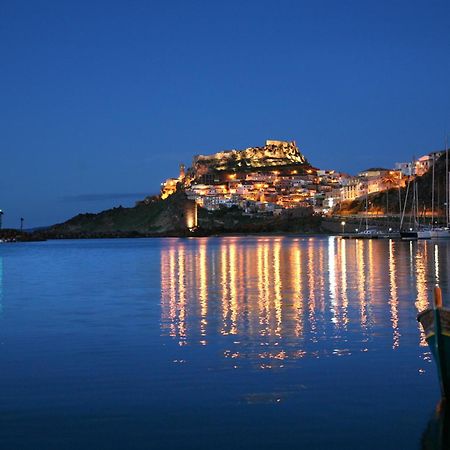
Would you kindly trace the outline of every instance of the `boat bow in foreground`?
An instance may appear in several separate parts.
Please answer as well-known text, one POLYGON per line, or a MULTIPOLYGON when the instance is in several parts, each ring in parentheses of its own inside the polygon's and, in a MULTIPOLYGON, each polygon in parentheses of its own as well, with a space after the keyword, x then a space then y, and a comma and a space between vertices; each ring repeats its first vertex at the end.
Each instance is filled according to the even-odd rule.
POLYGON ((450 309, 442 307, 442 295, 439 287, 435 287, 434 307, 419 313, 417 318, 424 330, 426 339, 437 365, 442 396, 446 399, 450 399, 450 309))

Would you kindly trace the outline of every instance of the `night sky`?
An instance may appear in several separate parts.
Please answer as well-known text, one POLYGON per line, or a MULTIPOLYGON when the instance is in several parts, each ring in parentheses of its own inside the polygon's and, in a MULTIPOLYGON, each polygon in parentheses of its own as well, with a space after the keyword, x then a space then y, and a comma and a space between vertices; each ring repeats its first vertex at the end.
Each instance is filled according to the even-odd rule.
POLYGON ((80 212, 94 212, 117 205, 132 205, 136 200, 157 192, 163 178, 177 176, 179 162, 190 163, 194 154, 263 145, 266 139, 295 140, 313 165, 353 173, 371 166, 388 166, 444 147, 445 134, 450 130, 450 1, 260 1, 95 1, 5 1, 0 2, 0 155, 1 159, 0 208, 4 210, 4 226, 19 227, 21 215, 29 228, 63 221, 80 212))

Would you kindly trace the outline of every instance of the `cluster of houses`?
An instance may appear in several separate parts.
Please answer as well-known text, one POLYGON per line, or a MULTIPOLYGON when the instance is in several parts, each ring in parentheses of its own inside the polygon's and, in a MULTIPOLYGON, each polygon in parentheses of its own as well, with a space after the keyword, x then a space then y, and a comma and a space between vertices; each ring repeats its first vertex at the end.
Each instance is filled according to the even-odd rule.
POLYGON ((251 171, 233 171, 208 176, 196 177, 186 172, 183 165, 180 166, 180 174, 178 178, 171 178, 162 183, 161 197, 166 198, 182 186, 189 199, 194 200, 198 205, 211 211, 223 208, 239 207, 249 214, 281 215, 288 210, 290 214, 307 209, 322 214, 329 214, 337 204, 360 197, 394 188, 404 187, 409 177, 422 175, 432 167, 434 161, 438 159, 442 152, 435 152, 420 158, 413 163, 397 163, 393 169, 374 168, 363 171, 354 176, 332 170, 318 170, 309 166, 304 168, 286 167, 265 168, 251 171))

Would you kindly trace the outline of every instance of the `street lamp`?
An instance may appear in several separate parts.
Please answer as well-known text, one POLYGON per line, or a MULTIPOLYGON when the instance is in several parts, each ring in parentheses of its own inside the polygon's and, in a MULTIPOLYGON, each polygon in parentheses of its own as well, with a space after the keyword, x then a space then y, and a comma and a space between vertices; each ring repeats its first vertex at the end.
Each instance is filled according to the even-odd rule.
POLYGON ((343 221, 341 222, 342 230, 342 234, 346 233, 345 232, 345 225, 346 225, 345 221, 343 221))
POLYGON ((2 229, 2 220, 3 212, 4 211, 0 210, 0 229, 2 229))
POLYGON ((20 219, 20 230, 23 231, 23 225, 24 219, 22 216, 20 219))

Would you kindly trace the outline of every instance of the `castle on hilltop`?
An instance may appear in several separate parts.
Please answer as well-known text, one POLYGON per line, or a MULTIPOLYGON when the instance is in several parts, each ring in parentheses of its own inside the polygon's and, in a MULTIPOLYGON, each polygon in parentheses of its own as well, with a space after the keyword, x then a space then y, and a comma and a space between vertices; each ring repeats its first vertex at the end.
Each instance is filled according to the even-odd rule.
POLYGON ((219 152, 211 155, 195 155, 192 166, 196 179, 208 173, 226 171, 236 172, 250 170, 257 168, 261 169, 277 166, 304 165, 308 165, 306 158, 300 151, 295 142, 272 140, 267 140, 265 146, 261 147, 251 147, 244 150, 231 150, 219 152))
MULTIPOLYGON (((229 150, 207 155, 195 155, 191 167, 186 170, 185 166, 181 164, 179 178, 171 178, 162 183, 161 198, 166 198, 176 192, 179 188, 191 192, 202 186, 211 186, 210 192, 222 191, 234 193, 235 189, 228 190, 230 182, 247 182, 247 187, 252 180, 269 179, 275 175, 282 177, 287 176, 309 176, 315 171, 301 152, 295 141, 266 140, 265 145, 261 147, 250 147, 243 150, 229 150)), ((202 200, 193 195, 199 204, 203 204, 202 200)), ((258 197, 251 195, 252 199, 258 197)))
POLYGON ((195 155, 192 164, 193 168, 198 171, 201 165, 206 165, 211 169, 219 171, 224 170, 240 170, 255 167, 264 167, 279 166, 293 164, 307 164, 306 158, 301 153, 295 142, 267 140, 265 147, 250 147, 244 150, 227 150, 209 155, 195 155))
MULTIPOLYGON (((197 205, 211 211, 224 208, 237 207, 248 215, 271 215, 302 214, 306 211, 322 214, 332 213, 341 204, 391 189, 404 187, 409 178, 422 175, 430 169, 443 152, 434 152, 424 156, 414 163, 400 163, 393 169, 374 168, 363 171, 354 176, 332 170, 320 170, 311 166, 294 141, 270 140, 260 147, 250 147, 243 150, 229 150, 207 155, 195 155, 191 167, 186 168, 181 164, 179 178, 171 178, 162 183, 161 198, 164 199, 178 191, 182 191, 197 205)), ((195 220, 189 220, 188 228, 195 228, 192 224, 195 220)), ((186 217, 197 217, 193 214, 186 214, 186 217)))

